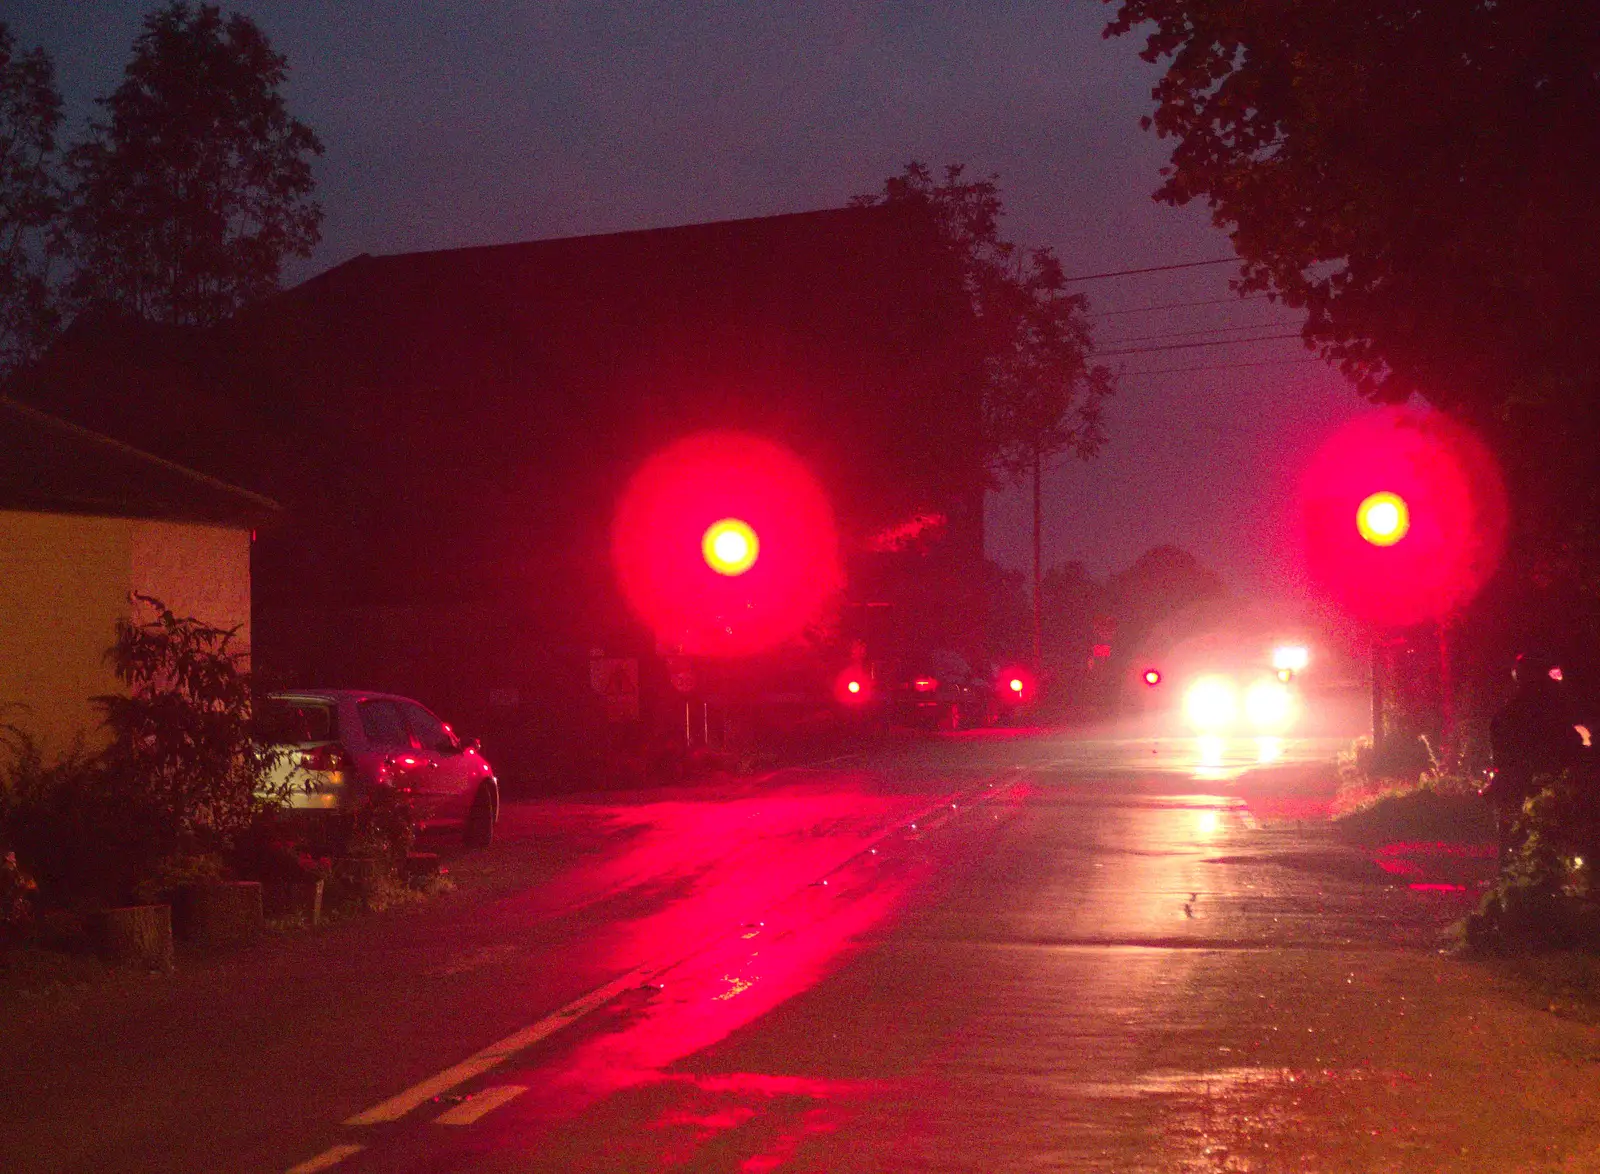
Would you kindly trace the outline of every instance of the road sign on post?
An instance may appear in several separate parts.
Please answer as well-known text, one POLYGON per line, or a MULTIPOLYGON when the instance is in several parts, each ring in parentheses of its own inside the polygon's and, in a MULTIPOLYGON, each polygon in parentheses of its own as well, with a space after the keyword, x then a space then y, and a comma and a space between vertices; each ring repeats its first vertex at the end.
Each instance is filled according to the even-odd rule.
POLYGON ((640 715, 639 662, 637 658, 598 657, 591 658, 590 675, 592 690, 603 698, 608 721, 613 722, 637 721, 640 715))

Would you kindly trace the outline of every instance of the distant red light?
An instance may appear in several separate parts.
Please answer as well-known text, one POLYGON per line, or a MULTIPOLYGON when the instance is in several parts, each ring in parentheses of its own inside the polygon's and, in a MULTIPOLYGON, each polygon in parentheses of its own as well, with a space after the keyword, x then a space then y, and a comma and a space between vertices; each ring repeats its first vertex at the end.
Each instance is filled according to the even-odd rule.
POLYGON ((937 690, 938 683, 936 679, 928 678, 917 678, 912 683, 913 690, 920 693, 928 693, 937 690))
POLYGON ((1012 678, 1009 682, 1009 688, 1014 692, 1018 694, 1022 693, 1024 689, 1024 682, 1019 678, 1012 678))
POLYGON ((1111 648, 1109 644, 1099 643, 1092 646, 1092 655, 1098 659, 1107 659, 1111 654, 1111 648))
POLYGON ((1146 669, 1142 676, 1145 684, 1152 687, 1159 685, 1162 679, 1162 675, 1157 669, 1146 669))
POLYGON ((836 675, 833 684, 833 693, 836 700, 842 704, 849 706, 861 706, 870 701, 872 694, 870 676, 858 662, 847 666, 836 675))

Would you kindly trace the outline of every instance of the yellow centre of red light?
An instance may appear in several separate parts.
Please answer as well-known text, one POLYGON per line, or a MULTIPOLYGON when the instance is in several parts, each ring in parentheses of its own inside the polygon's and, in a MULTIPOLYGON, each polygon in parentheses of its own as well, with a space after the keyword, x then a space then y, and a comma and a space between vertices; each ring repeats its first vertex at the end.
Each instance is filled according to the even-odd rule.
POLYGON ((1362 501, 1357 511, 1357 526, 1362 538, 1373 545, 1390 547, 1405 537, 1410 525, 1409 510, 1403 498, 1391 492, 1384 491, 1372 494, 1362 501))
POLYGON ((857 681, 853 680, 847 683, 847 690, 852 694, 859 694, 861 690, 861 684, 857 681))
POLYGON ((759 542, 754 531, 747 523, 735 518, 726 518, 714 523, 705 531, 702 541, 702 552, 707 565, 717 573, 728 576, 741 575, 751 568, 759 556, 759 542))
POLYGON ((1009 682, 1009 686, 1013 692, 1022 693, 1024 686, 1023 681, 1018 678, 1014 678, 1009 682))

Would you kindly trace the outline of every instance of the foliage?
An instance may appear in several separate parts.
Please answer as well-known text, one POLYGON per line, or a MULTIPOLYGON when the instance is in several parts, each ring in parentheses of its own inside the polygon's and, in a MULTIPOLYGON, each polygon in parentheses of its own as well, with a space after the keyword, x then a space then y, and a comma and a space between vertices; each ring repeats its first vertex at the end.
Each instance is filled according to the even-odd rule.
POLYGON ((133 893, 135 900, 141 903, 152 903, 171 900, 173 895, 187 886, 219 883, 228 879, 228 870, 222 858, 214 853, 178 853, 156 861, 153 869, 134 886, 133 893))
POLYGON ((107 749, 91 755, 80 745, 48 764, 33 740, 11 726, 4 730, 8 762, 0 776, 0 835, 54 902, 85 906, 151 896, 175 886, 181 877, 218 879, 220 866, 261 811, 282 802, 266 783, 276 752, 256 740, 252 723, 250 679, 230 645, 234 634, 177 616, 157 599, 135 596, 156 615, 146 622, 121 621, 109 657, 129 695, 99 698, 113 739, 107 749))
POLYGON ((7 761, 0 782, 0 837, 16 850, 20 862, 38 881, 47 901, 83 906, 126 898, 160 856, 152 819, 131 800, 127 788, 116 786, 102 756, 87 754, 80 744, 49 764, 29 736, 10 730, 6 739, 7 761))
POLYGON ((415 818, 408 802, 391 787, 377 787, 371 789, 354 809, 347 850, 350 856, 376 859, 394 868, 401 866, 415 841, 415 818))
POLYGON ((1485 894, 1477 912, 1467 921, 1466 932, 1470 944, 1491 947, 1527 945, 1600 947, 1600 910, 1592 880, 1594 861, 1588 858, 1596 847, 1592 796, 1587 794, 1586 780, 1571 770, 1535 778, 1536 792, 1526 800, 1512 832, 1513 847, 1493 887, 1485 894))
POLYGON ((68 151, 67 162, 74 186, 66 220, 66 240, 78 266, 68 288, 79 303, 103 301, 149 319, 178 324, 212 323, 277 288, 285 256, 308 256, 320 238, 321 209, 310 197, 314 184, 309 160, 323 149, 313 130, 288 114, 281 92, 288 66, 257 25, 243 15, 222 16, 217 7, 176 1, 146 16, 121 85, 99 103, 110 119, 92 124, 89 137, 68 151))
POLYGON ((138 802, 157 821, 167 852, 225 850, 252 822, 263 803, 281 802, 287 795, 265 793, 276 752, 257 739, 252 716, 252 684, 239 652, 231 646, 237 630, 221 630, 191 618, 179 617, 157 598, 135 594, 135 602, 151 609, 155 618, 145 621, 119 620, 115 643, 107 656, 128 694, 98 697, 114 740, 107 753, 108 770, 138 792, 138 802))
POLYGON ((54 332, 59 318, 48 276, 47 237, 61 211, 60 191, 53 170, 62 101, 55 86, 53 63, 41 48, 18 54, 14 37, 0 21, 0 377, 36 354, 54 332))
POLYGON ((38 885, 32 876, 20 866, 15 851, 5 851, 0 857, 0 931, 21 929, 31 921, 33 901, 38 885))
POLYGON ((1022 249, 999 234, 1003 207, 997 176, 968 180, 963 164, 949 164, 937 180, 927 166, 913 160, 901 175, 889 178, 880 193, 855 197, 854 205, 910 204, 926 208, 959 258, 979 340, 983 373, 982 400, 987 464, 998 475, 1012 480, 1031 473, 1038 460, 1064 451, 1091 458, 1104 441, 1102 402, 1115 388, 1110 370, 1090 363, 1093 346, 1085 296, 1067 292, 1061 263, 1050 248, 1022 249))
POLYGON ((1600 562, 1600 452, 1588 441, 1600 423, 1600 340, 1591 327, 1599 304, 1600 228, 1591 206, 1600 171, 1600 51, 1592 4, 1569 0, 1400 5, 1390 0, 1106 0, 1119 4, 1107 36, 1149 26, 1142 58, 1166 64, 1146 126, 1177 141, 1157 198, 1176 205, 1203 198, 1243 259, 1242 292, 1266 290, 1308 313, 1304 336, 1375 401, 1401 402, 1414 393, 1485 428, 1511 466, 1514 495, 1525 503, 1522 536, 1538 539, 1537 576, 1596 575, 1600 562))
POLYGON ((1340 785, 1330 806, 1335 828, 1346 838, 1365 843, 1390 843, 1398 841, 1432 841, 1468 845, 1489 843, 1496 837, 1492 813, 1470 780, 1459 776, 1438 776, 1427 774, 1409 779, 1359 775, 1347 772, 1347 755, 1340 754, 1340 785))

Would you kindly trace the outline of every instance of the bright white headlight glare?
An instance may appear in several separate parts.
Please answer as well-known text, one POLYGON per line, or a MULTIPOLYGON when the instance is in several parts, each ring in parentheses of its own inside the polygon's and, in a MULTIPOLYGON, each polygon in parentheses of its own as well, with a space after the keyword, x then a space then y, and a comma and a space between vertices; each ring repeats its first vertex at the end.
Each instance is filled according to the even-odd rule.
POLYGON ((1285 670, 1295 673, 1303 672, 1309 663, 1309 650, 1303 645, 1285 645, 1274 649, 1272 657, 1272 667, 1276 670, 1285 670))
POLYGON ((1184 701, 1185 714, 1190 724, 1200 731, 1220 730, 1231 726, 1238 718, 1238 703, 1236 690, 1232 682, 1222 677, 1211 676, 1198 679, 1187 690, 1184 701))
POLYGON ((1251 726, 1259 730, 1268 731, 1280 730, 1290 725, 1294 715, 1294 699, 1290 691, 1282 683, 1272 680, 1260 680, 1251 685, 1245 695, 1245 715, 1251 726))

